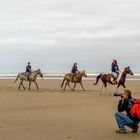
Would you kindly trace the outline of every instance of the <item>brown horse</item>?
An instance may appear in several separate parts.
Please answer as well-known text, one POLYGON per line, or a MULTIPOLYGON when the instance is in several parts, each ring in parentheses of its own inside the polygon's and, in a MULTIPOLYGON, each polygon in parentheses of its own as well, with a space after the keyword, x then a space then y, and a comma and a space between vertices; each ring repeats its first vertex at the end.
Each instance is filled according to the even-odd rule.
MULTIPOLYGON (((96 83, 93 84, 96 85, 97 85, 100 78, 103 83, 103 84, 102 88, 101 86, 100 95, 103 87, 107 87, 107 83, 108 83, 112 85, 117 85, 114 83, 112 83, 111 78, 112 78, 111 74, 101 74, 103 73, 99 74, 96 78, 96 83)), ((133 75, 133 73, 130 68, 131 67, 126 67, 122 73, 120 77, 120 79, 118 79, 117 87, 116 92, 120 86, 123 86, 125 89, 126 87, 125 83, 127 74, 132 75, 133 75)))
POLYGON ((79 83, 84 91, 85 91, 85 90, 82 83, 82 79, 83 75, 84 77, 88 77, 87 76, 84 70, 81 72, 79 70, 78 74, 77 72, 73 79, 73 82, 72 79, 72 75, 73 74, 69 73, 65 75, 61 85, 61 87, 62 89, 65 81, 66 81, 64 89, 65 91, 67 84, 71 90, 70 83, 71 82, 75 83, 74 84, 74 86, 72 90, 74 91, 75 88, 77 83, 79 83))
POLYGON ((40 69, 37 70, 30 73, 32 74, 28 74, 27 72, 19 73, 14 83, 18 80, 19 77, 20 81, 19 88, 20 91, 20 88, 21 84, 23 88, 25 91, 25 88, 23 84, 23 81, 28 81, 29 83, 29 89, 30 91, 31 82, 34 82, 37 88, 38 91, 39 89, 37 82, 36 82, 38 74, 43 80, 43 74, 42 74, 40 69))

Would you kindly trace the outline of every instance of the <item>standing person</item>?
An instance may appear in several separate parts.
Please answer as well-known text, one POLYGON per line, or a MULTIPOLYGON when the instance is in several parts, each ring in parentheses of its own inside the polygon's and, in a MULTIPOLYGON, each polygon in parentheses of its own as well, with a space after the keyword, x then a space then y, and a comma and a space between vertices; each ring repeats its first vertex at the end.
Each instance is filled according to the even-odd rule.
POLYGON ((115 113, 115 116, 117 124, 119 128, 120 129, 116 130, 116 133, 126 133, 126 129, 125 126, 129 127, 130 128, 131 128, 133 133, 137 133, 139 127, 138 125, 140 120, 139 119, 137 116, 133 117, 130 112, 133 105, 134 105, 135 101, 135 100, 133 97, 132 99, 131 92, 130 90, 124 90, 124 92, 121 96, 121 100, 119 101, 118 108, 118 112, 115 113), (122 113, 123 112, 124 112, 125 110, 126 114, 122 113))
POLYGON ((26 67, 26 74, 28 81, 29 79, 29 77, 32 71, 32 68, 30 63, 29 61, 26 67))
POLYGON ((72 67, 71 74, 72 72, 72 77, 71 81, 73 82, 74 81, 74 77, 76 74, 78 70, 77 65, 77 63, 74 63, 72 67))
POLYGON ((112 82, 117 84, 117 79, 119 75, 119 67, 117 62, 118 61, 114 59, 111 65, 111 73, 113 76, 113 81, 112 82))

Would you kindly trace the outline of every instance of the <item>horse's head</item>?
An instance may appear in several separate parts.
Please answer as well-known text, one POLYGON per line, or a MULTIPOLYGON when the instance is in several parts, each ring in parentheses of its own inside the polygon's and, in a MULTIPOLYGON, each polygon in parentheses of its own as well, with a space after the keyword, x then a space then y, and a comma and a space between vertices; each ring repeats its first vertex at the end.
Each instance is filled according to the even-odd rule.
POLYGON ((134 75, 132 71, 129 66, 124 69, 125 73, 133 76, 134 75))
POLYGON ((37 72, 39 76, 43 79, 43 74, 39 68, 37 71, 37 72))
POLYGON ((82 76, 87 77, 85 70, 82 71, 82 76))

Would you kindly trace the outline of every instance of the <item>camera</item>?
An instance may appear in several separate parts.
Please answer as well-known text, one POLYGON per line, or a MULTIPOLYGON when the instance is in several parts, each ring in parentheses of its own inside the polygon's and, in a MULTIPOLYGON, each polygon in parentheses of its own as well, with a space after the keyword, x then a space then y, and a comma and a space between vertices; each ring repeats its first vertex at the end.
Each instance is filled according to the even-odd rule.
POLYGON ((121 93, 114 93, 114 96, 120 96, 120 97, 124 95, 121 93))

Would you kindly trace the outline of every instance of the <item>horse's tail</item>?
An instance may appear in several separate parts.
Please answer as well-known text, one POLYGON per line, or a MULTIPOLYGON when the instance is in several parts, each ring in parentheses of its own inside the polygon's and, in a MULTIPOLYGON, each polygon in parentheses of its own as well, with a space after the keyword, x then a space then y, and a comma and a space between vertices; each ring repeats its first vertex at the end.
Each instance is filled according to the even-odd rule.
POLYGON ((96 85, 97 85, 100 78, 101 78, 102 74, 101 72, 96 78, 96 83, 93 84, 96 85))
POLYGON ((65 78, 64 78, 61 85, 61 87, 62 89, 65 81, 65 78))
POLYGON ((19 73, 15 81, 13 82, 16 83, 17 79, 18 81, 19 75, 19 73))

